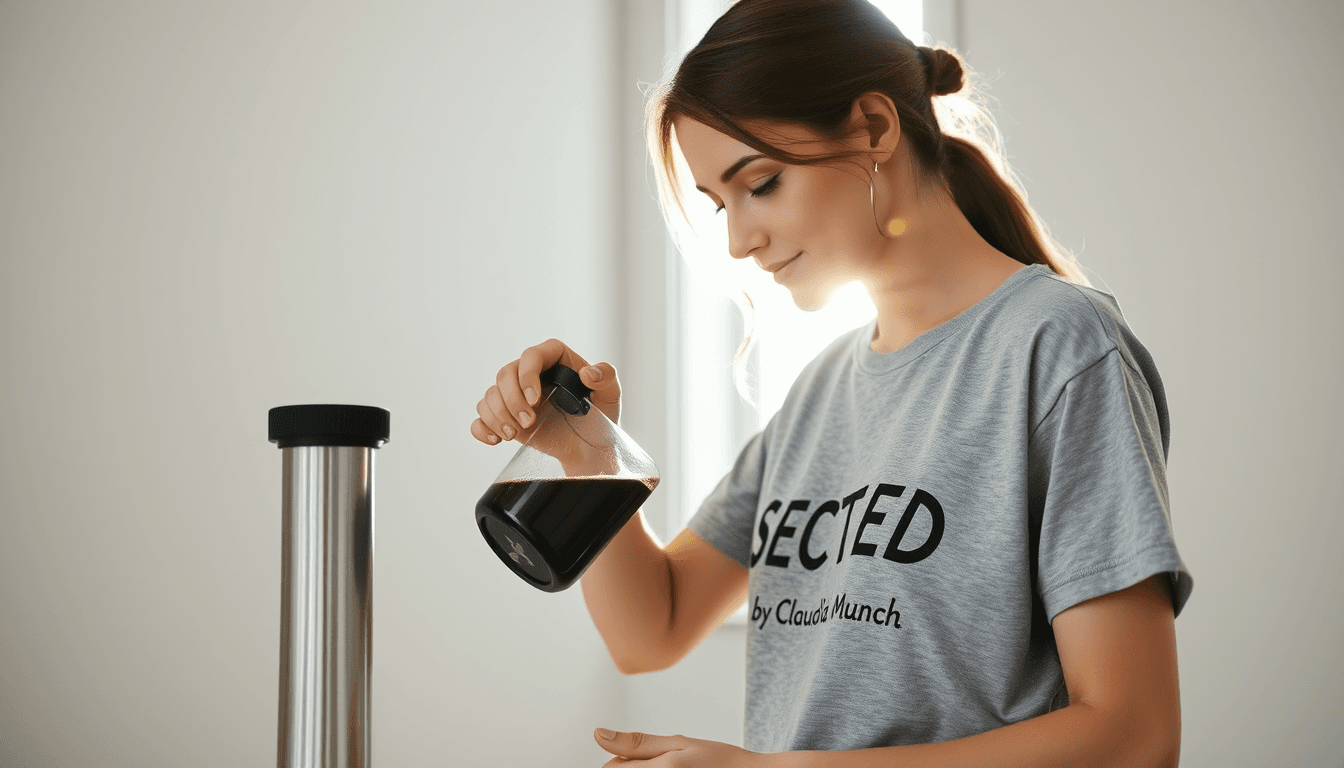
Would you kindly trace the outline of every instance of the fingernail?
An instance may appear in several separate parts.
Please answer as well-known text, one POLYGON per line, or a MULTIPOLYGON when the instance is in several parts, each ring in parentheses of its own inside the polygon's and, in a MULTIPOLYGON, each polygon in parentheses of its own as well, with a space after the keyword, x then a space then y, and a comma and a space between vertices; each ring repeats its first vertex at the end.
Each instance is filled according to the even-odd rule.
POLYGON ((602 380, 602 373, 600 369, 590 366, 584 370, 593 381, 598 381, 602 380))
POLYGON ((527 427, 530 423, 532 418, 530 414, 526 412, 519 412, 519 420, 523 427, 527 427))
POLYGON ((535 405, 537 396, 534 388, 528 387, 525 392, 525 396, 529 404, 535 405))
POLYGON ((597 730, 600 737, 604 739, 609 740, 614 739, 616 735, 613 731, 603 728, 598 728, 597 730))
POLYGON ((511 426, 507 425, 503 425, 502 429, 506 437, 510 439, 514 438, 514 431, 511 426))
POLYGON ((498 442, 499 438, 493 434, 488 435, 486 439, 489 443, 494 444, 498 442))

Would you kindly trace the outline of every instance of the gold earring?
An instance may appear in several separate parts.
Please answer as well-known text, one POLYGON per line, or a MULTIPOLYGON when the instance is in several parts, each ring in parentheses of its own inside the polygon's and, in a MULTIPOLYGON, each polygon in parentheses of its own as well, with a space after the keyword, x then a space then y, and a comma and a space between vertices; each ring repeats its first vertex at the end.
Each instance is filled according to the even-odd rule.
MULTIPOLYGON (((884 238, 889 233, 893 236, 900 236, 907 230, 907 224, 905 220, 900 218, 893 218, 888 221, 884 232, 882 227, 878 225, 879 232, 883 233, 884 238)), ((873 209, 874 219, 875 225, 877 225, 877 219, 874 200, 874 184, 870 183, 870 205, 873 209)), ((878 165, 875 161, 873 175, 878 173, 878 165)))

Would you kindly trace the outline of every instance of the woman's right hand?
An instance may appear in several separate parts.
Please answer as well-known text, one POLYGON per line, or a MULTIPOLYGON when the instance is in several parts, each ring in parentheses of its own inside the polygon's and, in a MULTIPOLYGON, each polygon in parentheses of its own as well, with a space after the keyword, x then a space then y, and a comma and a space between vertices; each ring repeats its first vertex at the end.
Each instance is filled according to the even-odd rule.
POLYGON ((593 391, 589 400, 614 423, 619 423, 620 401, 620 384, 613 366, 605 362, 592 365, 601 375, 595 376, 586 360, 557 339, 550 339, 542 343, 524 350, 520 357, 502 367, 497 375, 495 384, 489 387, 477 406, 479 417, 471 424, 470 431, 475 438, 488 444, 498 444, 503 440, 519 438, 525 442, 536 422, 535 404, 539 403, 543 391, 540 379, 540 373, 559 363, 579 372, 582 383, 593 391))

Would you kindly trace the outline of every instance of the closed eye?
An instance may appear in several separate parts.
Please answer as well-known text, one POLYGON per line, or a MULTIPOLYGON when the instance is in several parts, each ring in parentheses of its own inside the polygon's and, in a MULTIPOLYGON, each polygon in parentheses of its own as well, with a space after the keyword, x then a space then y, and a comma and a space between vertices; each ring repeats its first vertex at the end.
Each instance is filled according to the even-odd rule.
MULTIPOLYGON (((778 188, 781 173, 776 174, 763 184, 749 192, 754 197, 762 197, 770 194, 778 188)), ((719 206, 715 211, 716 214, 724 210, 724 206, 719 206)))

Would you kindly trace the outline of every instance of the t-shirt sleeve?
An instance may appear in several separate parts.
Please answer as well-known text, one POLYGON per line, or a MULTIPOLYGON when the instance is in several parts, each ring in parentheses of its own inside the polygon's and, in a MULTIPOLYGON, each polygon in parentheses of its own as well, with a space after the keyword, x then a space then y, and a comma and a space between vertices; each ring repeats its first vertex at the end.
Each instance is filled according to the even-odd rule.
POLYGON ((1171 587, 1174 615, 1179 615, 1192 590, 1193 580, 1175 548, 1166 480, 1165 421, 1158 416, 1165 413, 1165 397, 1155 370, 1146 376, 1137 371, 1114 349, 1069 380, 1029 439, 1029 503, 1037 535, 1036 587, 1051 623, 1060 611, 1089 599, 1124 589, 1156 574, 1166 574, 1171 587))
POLYGON ((764 471, 769 424, 765 429, 755 435, 744 445, 731 469, 705 499, 697 512, 687 523, 687 528, 746 568, 750 569, 750 557, 752 530, 764 471))

